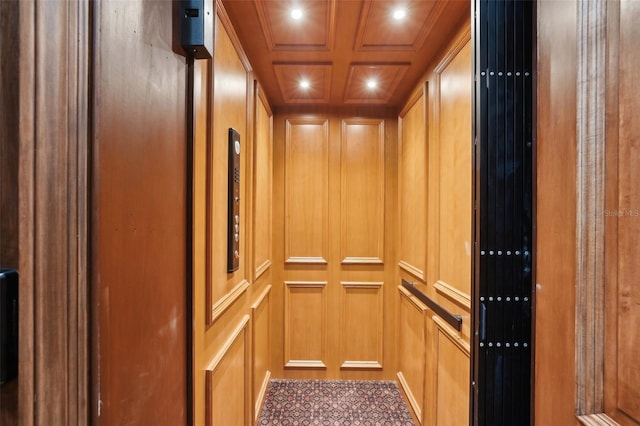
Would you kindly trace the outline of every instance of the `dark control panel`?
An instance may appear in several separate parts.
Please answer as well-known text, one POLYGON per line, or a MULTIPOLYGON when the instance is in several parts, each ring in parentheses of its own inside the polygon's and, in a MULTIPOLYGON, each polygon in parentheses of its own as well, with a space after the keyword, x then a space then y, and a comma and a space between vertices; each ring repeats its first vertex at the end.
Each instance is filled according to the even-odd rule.
POLYGON ((228 230, 227 265, 227 272, 233 272, 237 270, 239 266, 240 251, 240 204, 240 155, 241 149, 239 133, 234 128, 229 128, 228 137, 229 156, 228 175, 228 230))
POLYGON ((16 378, 18 374, 18 272, 14 270, 5 269, 0 271, 0 386, 16 378))

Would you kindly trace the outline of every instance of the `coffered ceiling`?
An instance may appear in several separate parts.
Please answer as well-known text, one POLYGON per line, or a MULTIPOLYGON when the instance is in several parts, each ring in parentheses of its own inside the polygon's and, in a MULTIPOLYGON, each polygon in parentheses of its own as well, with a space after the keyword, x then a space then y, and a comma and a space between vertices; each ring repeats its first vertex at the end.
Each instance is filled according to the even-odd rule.
POLYGON ((398 106, 405 101, 429 65, 451 37, 459 24, 469 16, 470 0, 222 0, 247 55, 273 106, 298 105, 365 105, 398 106))

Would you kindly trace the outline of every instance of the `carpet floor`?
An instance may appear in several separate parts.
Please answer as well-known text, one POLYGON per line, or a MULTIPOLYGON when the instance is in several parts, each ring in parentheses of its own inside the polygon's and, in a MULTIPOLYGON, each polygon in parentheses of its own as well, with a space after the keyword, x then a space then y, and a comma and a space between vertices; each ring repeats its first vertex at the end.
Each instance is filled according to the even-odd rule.
POLYGON ((393 381, 347 381, 325 380, 272 380, 271 379, 257 425, 270 425, 305 426, 309 425, 336 426, 392 426, 415 426, 401 393, 393 381))

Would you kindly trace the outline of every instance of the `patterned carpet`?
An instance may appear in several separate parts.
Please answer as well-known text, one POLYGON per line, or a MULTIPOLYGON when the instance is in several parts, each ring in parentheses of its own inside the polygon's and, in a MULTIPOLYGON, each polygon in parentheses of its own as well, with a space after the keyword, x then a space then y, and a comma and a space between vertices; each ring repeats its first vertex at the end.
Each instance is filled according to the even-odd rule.
POLYGON ((271 380, 269 386, 263 407, 257 425, 271 425, 304 426, 311 425, 334 426, 414 426, 412 418, 395 383, 391 381, 347 381, 325 380, 271 380))

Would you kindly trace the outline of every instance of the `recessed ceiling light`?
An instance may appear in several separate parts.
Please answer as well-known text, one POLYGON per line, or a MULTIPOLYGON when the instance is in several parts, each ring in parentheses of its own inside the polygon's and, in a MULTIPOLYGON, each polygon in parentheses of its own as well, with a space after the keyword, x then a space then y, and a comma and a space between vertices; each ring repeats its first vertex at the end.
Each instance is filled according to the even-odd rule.
POLYGON ((405 8, 399 7, 395 9, 394 8, 392 15, 394 19, 399 21, 404 19, 406 16, 407 12, 405 8))
POLYGON ((299 83, 300 88, 304 89, 308 89, 310 86, 310 82, 308 80, 304 79, 301 79, 299 83))
POLYGON ((299 20, 303 17, 303 13, 302 9, 298 8, 295 8, 291 10, 291 17, 295 20, 299 20))
POLYGON ((366 81, 367 88, 371 89, 375 89, 377 86, 377 81, 374 79, 370 79, 366 81))

